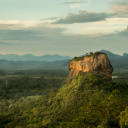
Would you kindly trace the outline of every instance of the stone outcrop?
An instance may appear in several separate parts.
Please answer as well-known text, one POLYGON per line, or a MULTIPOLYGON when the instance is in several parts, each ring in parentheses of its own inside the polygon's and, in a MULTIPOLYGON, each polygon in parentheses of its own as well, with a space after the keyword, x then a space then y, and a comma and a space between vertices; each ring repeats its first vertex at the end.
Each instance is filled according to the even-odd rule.
POLYGON ((112 79, 112 75, 113 69, 112 65, 111 65, 109 60, 106 54, 98 52, 96 53, 92 54, 94 53, 92 53, 89 55, 81 57, 76 57, 72 60, 71 60, 69 64, 69 68, 70 72, 68 77, 66 81, 67 82, 68 82, 81 71, 85 73, 88 73, 101 74, 105 76, 110 80, 112 79))

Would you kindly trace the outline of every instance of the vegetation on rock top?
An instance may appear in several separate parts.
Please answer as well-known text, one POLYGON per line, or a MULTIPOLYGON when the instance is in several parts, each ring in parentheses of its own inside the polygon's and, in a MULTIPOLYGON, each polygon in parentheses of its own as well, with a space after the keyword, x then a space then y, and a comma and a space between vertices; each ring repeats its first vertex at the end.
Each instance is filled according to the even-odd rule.
POLYGON ((75 57, 70 61, 79 61, 83 59, 83 57, 86 57, 97 56, 101 54, 108 55, 106 53, 102 52, 94 52, 96 53, 90 52, 90 54, 88 53, 85 54, 87 55, 80 57, 75 57))

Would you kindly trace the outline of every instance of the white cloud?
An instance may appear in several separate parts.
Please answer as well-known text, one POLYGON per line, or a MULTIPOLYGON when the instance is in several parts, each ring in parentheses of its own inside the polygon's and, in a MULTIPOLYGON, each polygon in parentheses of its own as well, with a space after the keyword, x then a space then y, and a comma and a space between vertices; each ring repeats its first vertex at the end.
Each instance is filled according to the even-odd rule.
MULTIPOLYGON (((126 27, 128 22, 128 18, 110 18, 104 21, 87 23, 64 24, 55 24, 45 23, 41 21, 37 22, 31 22, 31 26, 27 26, 28 22, 24 22, 20 21, 16 22, 9 21, 4 24, 4 22, 1 22, 0 26, 3 25, 3 27, 6 26, 6 29, 0 28, 0 46, 1 44, 0 51, 4 53, 5 53, 5 51, 8 53, 15 53, 19 54, 26 53, 32 53, 36 55, 40 55, 49 53, 52 54, 70 55, 71 56, 83 54, 87 52, 100 50, 103 49, 112 50, 114 53, 114 50, 123 51, 127 52, 126 46, 127 48, 128 46, 127 42, 128 38, 127 31, 126 27), (21 23, 24 26, 20 27, 21 23)), ((81 15, 84 12, 80 12, 81 15)))
POLYGON ((17 30, 21 29, 28 28, 36 26, 41 23, 42 24, 47 24, 57 21, 54 19, 46 19, 48 20, 34 21, 25 21, 11 20, 0 20, 0 29, 12 29, 17 30))
POLYGON ((71 1, 62 3, 60 4, 67 5, 71 8, 79 8, 83 6, 88 6, 90 4, 90 0, 81 0, 77 1, 71 1))
POLYGON ((68 36, 68 35, 72 36, 70 35, 75 35, 73 36, 77 35, 92 36, 98 36, 105 35, 113 33, 116 33, 116 31, 121 31, 125 29, 128 24, 128 18, 110 18, 103 21, 95 22, 91 23, 93 22, 89 23, 91 22, 86 23, 82 23, 68 24, 53 24, 57 27, 62 28, 66 28, 62 33, 68 36))
POLYGON ((84 4, 76 3, 71 5, 70 4, 70 8, 78 8, 82 6, 84 6, 84 4))

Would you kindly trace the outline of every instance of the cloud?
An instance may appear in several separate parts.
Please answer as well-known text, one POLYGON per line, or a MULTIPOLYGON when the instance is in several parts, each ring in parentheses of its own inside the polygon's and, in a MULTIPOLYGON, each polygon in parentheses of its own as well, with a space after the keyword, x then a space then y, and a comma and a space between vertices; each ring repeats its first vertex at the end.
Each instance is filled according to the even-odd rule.
POLYGON ((127 28, 124 30, 118 33, 119 34, 122 36, 127 36, 128 38, 128 25, 127 28))
POLYGON ((128 17, 128 1, 124 0, 113 0, 113 2, 111 8, 111 12, 116 14, 116 17, 128 17))
POLYGON ((41 23, 44 24, 48 24, 52 22, 56 21, 57 18, 53 17, 45 19, 41 19, 40 21, 26 21, 12 20, 0 20, 0 29, 6 29, 17 30, 27 28, 25 29, 36 26, 41 23))
POLYGON ((70 8, 77 8, 88 5, 90 3, 89 0, 85 0, 81 2, 79 1, 74 1, 66 2, 60 3, 64 5, 69 5, 70 8))
POLYGON ((51 20, 55 20, 59 18, 60 17, 48 17, 50 18, 41 19, 41 21, 45 21, 46 19, 46 21, 51 20))
MULTIPOLYGON (((102 49, 106 49, 110 50, 114 52, 117 50, 119 53, 123 52, 127 52, 128 42, 127 44, 128 36, 124 36, 126 32, 126 29, 123 30, 118 33, 116 34, 110 34, 106 36, 105 36, 101 34, 98 36, 93 36, 89 37, 86 33, 83 35, 75 34, 77 35, 68 35, 63 33, 66 29, 60 25, 52 24, 45 24, 41 23, 39 24, 29 28, 19 29, 16 30, 10 29, 11 24, 9 25, 8 23, 9 29, 0 29, 0 42, 1 48, 0 46, 0 51, 4 53, 25 54, 31 53, 36 55, 49 54, 56 54, 75 56, 81 55, 87 52, 93 51, 97 51, 102 49), (60 28, 58 27, 61 26, 60 28)), ((89 24, 85 24, 85 30, 88 34, 89 29, 90 29, 90 31, 90 32, 95 30, 96 29, 98 31, 95 31, 96 33, 100 31, 96 28, 103 28, 104 26, 105 25, 101 26, 100 26, 101 23, 94 22, 93 25, 90 22, 90 26, 92 26, 91 30, 89 26, 89 24), (99 25, 98 27, 97 26, 97 25, 98 23, 99 25), (88 30, 87 25, 89 28, 88 30)), ((118 20, 112 20, 111 24, 112 23, 113 23, 118 20)), ((72 26, 74 24, 70 25, 66 25, 68 26, 72 26)), ((76 32, 78 28, 77 26, 76 30, 76 32)), ((107 23, 110 25, 110 22, 107 23)), ((107 28, 109 26, 105 26, 107 28)), ((79 24, 74 25, 78 25, 79 27, 79 24)))
POLYGON ((69 13, 66 18, 57 20, 57 21, 53 23, 58 24, 69 24, 78 23, 93 22, 105 20, 109 15, 106 13, 99 13, 91 12, 83 11, 79 11, 79 14, 77 14, 69 13))
MULTIPOLYGON (((32 30, 28 30, 24 29, 26 30, 0 30, 0 36, 1 34, 0 40, 4 40, 15 41, 25 41, 30 40, 28 41, 32 40, 36 40, 37 38, 37 36, 35 36, 39 33, 37 32, 32 30)), ((39 40, 39 37, 38 38, 39 40)))
POLYGON ((24 27, 20 28, 19 26, 12 24, 2 24, 3 27, 1 29, 0 27, 0 43, 5 44, 1 42, 9 42, 11 44, 12 42, 16 44, 18 42, 22 43, 27 42, 29 45, 30 41, 31 43, 35 42, 37 43, 41 41, 46 41, 51 40, 53 39, 61 36, 61 32, 65 30, 64 28, 56 28, 52 26, 51 28, 49 24, 45 24, 41 22, 39 23, 41 24, 38 24, 32 27, 27 27, 29 28, 24 27), (3 29, 4 25, 5 27, 6 25, 6 29, 3 29), (13 27, 10 27, 11 26, 13 27), (13 28, 14 27, 16 28, 13 28))
POLYGON ((70 8, 78 8, 82 6, 84 6, 84 4, 77 3, 75 4, 70 5, 70 8))

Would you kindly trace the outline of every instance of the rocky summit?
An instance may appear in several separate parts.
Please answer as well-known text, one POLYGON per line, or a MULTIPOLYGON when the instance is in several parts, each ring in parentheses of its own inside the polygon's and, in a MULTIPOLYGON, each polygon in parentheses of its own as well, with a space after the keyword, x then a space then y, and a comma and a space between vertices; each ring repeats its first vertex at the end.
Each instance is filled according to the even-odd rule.
POLYGON ((70 73, 69 74, 67 80, 66 78, 66 82, 70 82, 73 78, 75 76, 80 72, 88 73, 99 74, 100 74, 106 77, 110 80, 112 79, 112 76, 113 68, 111 64, 109 58, 108 60, 107 54, 100 52, 92 53, 91 51, 90 54, 86 54, 86 56, 80 57, 76 57, 70 61, 69 66, 70 73))

